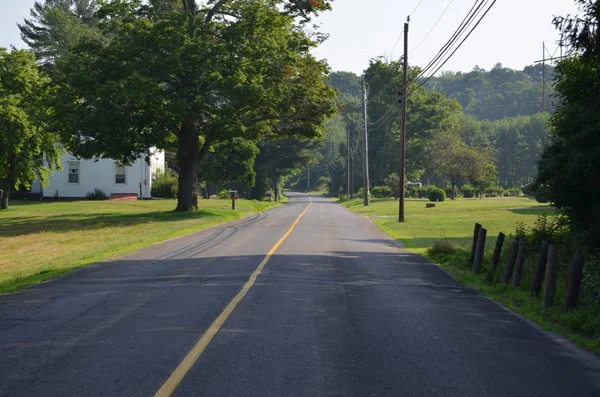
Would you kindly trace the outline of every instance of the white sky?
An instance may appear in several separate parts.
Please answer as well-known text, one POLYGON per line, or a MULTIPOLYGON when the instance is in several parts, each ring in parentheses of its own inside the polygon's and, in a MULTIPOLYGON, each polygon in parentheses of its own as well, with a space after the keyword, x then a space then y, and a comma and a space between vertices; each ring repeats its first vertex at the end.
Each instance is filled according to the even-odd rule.
MULTIPOLYGON (((576 10, 574 0, 497 0, 494 7, 475 31, 442 70, 469 71, 476 65, 489 70, 497 61, 511 68, 521 69, 542 57, 542 41, 546 42, 550 55, 556 50, 558 35, 551 22, 554 15, 574 14, 576 10)), ((368 65, 369 59, 382 55, 389 56, 401 32, 407 16, 421 0, 334 0, 334 11, 325 14, 318 19, 322 31, 330 34, 330 39, 314 52, 317 56, 328 60, 333 70, 345 70, 360 74, 368 65)), ((413 65, 425 66, 450 37, 473 4, 475 0, 454 0, 446 13, 426 40, 409 57, 409 62, 413 65)), ((28 16, 33 0, 0 0, 0 47, 23 46, 16 23, 28 16)), ((424 0, 411 18, 409 44, 410 50, 426 35, 451 0, 424 0)), ((394 57, 402 55, 404 43, 400 42, 394 53, 394 57)))

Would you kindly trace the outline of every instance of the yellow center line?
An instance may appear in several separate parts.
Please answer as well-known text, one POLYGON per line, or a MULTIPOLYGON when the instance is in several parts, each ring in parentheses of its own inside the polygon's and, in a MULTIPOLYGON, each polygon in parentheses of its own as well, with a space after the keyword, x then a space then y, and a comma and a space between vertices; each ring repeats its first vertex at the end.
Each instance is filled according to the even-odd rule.
POLYGON ((312 200, 309 196, 310 203, 294 222, 289 229, 278 242, 274 245, 251 275, 243 287, 214 321, 163 385, 154 396, 157 397, 164 397, 171 396, 177 387, 199 358, 214 337, 231 314, 255 283, 256 279, 260 274, 271 257, 292 232, 300 220, 312 205, 312 200))

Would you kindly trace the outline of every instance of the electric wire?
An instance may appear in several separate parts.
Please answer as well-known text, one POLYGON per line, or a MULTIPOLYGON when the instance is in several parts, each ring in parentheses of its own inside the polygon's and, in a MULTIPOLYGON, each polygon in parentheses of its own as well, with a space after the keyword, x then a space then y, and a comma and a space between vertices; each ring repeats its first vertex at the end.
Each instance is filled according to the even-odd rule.
POLYGON ((418 9, 420 7, 424 0, 420 0, 416 7, 413 10, 409 15, 409 17, 413 15, 418 9))
POLYGON ((495 4, 497 0, 493 0, 491 4, 488 7, 480 18, 454 50, 450 54, 429 76, 414 89, 411 92, 421 87, 435 75, 448 61, 458 50, 470 36, 489 12, 495 4))
MULTIPOLYGON (((390 58, 393 58, 393 54, 398 45, 400 41, 403 36, 403 33, 400 33, 395 44, 390 53, 390 58)), ((409 18, 416 12, 423 2, 425 0, 420 0, 416 7, 413 10, 408 16, 409 18)))
POLYGON ((419 42, 418 44, 409 51, 409 55, 410 54, 414 51, 426 40, 436 27, 439 23, 450 7, 454 1, 455 0, 451 0, 443 11, 442 13, 428 32, 419 42))
POLYGON ((426 74, 430 70, 435 67, 446 54, 451 50, 453 46, 460 38, 464 32, 466 28, 470 25, 474 17, 478 15, 481 8, 488 0, 476 0, 468 14, 465 17, 455 32, 439 51, 438 53, 423 69, 417 77, 418 78, 426 74))

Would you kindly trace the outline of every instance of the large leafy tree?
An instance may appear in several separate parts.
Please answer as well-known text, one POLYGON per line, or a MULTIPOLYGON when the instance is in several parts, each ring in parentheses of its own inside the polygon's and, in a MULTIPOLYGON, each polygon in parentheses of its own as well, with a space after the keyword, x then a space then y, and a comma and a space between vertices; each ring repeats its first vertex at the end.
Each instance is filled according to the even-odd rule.
POLYGON ((48 131, 43 121, 50 109, 43 102, 50 88, 48 81, 38 70, 34 55, 24 50, 14 50, 10 51, 0 47, 0 178, 4 192, 3 198, 0 204, 0 209, 7 209, 10 192, 16 187, 29 187, 37 177, 43 185, 47 183, 50 172, 59 166, 60 149, 58 145, 57 135, 48 131))
POLYGON ((493 152, 489 147, 477 147, 467 145, 458 132, 444 131, 437 134, 434 139, 428 141, 426 153, 428 172, 430 175, 444 178, 451 185, 452 193, 452 199, 455 199, 456 190, 456 186, 465 181, 469 180, 482 190, 493 182, 496 177, 493 152))
POLYGON ((539 166, 538 183, 548 185, 552 202, 570 217, 574 230, 582 235, 582 241, 597 251, 600 234, 600 126, 600 28, 600 1, 578 0, 583 15, 570 18, 556 18, 557 26, 562 30, 564 39, 570 50, 570 57, 560 62, 557 69, 556 89, 559 101, 556 113, 551 116, 551 135, 550 144, 545 148, 539 166))
POLYGON ((283 134, 313 138, 321 135, 321 126, 332 110, 335 92, 325 84, 327 65, 312 58, 309 51, 316 44, 305 33, 299 21, 307 21, 314 12, 329 8, 329 2, 257 0, 212 0, 201 3, 194 0, 155 0, 148 2, 115 0, 102 5, 97 15, 103 38, 86 40, 57 62, 57 79, 60 83, 56 109, 56 122, 64 133, 63 139, 69 148, 83 157, 108 157, 127 162, 147 153, 149 147, 165 147, 175 138, 179 172, 177 211, 192 210, 198 182, 198 168, 213 146, 236 137, 255 141, 267 134, 283 134))

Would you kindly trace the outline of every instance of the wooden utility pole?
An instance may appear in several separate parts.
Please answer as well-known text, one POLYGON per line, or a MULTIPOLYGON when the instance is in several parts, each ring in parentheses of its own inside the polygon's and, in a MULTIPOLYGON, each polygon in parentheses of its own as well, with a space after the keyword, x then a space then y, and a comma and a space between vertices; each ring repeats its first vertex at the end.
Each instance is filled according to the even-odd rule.
POLYGON ((399 204, 399 222, 405 222, 405 202, 406 180, 406 145, 407 135, 406 131, 407 121, 407 103, 408 95, 407 91, 408 79, 408 36, 410 17, 408 15, 407 21, 404 25, 404 46, 403 69, 403 84, 401 94, 401 158, 400 181, 399 204))
POLYGON ((369 206, 369 172, 368 149, 368 131, 367 108, 367 96, 366 83, 365 76, 363 76, 363 106, 364 140, 364 157, 363 180, 363 194, 364 206, 369 206))
POLYGON ((351 196, 350 185, 351 176, 350 178, 350 158, 351 154, 350 145, 350 129, 346 124, 347 134, 347 172, 347 183, 346 190, 348 198, 352 197, 351 196))

